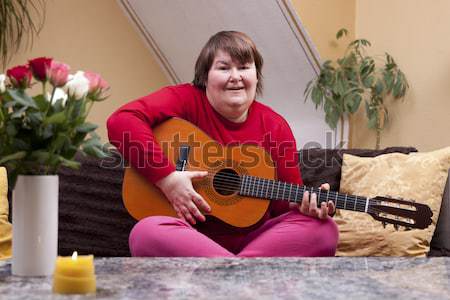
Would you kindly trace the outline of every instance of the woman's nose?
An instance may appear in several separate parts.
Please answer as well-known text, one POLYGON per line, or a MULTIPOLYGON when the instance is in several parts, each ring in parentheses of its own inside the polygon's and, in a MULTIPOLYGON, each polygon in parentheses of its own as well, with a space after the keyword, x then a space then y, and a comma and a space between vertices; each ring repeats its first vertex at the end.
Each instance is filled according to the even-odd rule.
POLYGON ((236 68, 231 68, 230 77, 231 80, 236 81, 241 80, 241 75, 238 69, 236 68))

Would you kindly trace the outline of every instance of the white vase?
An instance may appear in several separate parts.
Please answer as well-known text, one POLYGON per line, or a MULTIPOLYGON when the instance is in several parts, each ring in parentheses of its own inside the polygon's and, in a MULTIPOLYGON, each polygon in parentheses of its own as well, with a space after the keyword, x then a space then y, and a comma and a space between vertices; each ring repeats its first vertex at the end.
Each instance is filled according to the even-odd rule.
POLYGON ((58 202, 59 180, 58 175, 42 176, 22 176, 18 176, 16 185, 13 191, 12 206, 12 222, 13 226, 12 255, 12 274, 22 276, 47 276, 53 274, 57 253, 58 227, 58 202))

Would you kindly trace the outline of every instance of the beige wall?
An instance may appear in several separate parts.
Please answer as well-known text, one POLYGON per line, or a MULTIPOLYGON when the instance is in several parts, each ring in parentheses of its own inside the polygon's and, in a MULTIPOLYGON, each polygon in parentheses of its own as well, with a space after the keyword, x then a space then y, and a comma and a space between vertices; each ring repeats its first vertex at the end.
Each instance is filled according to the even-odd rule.
POLYGON ((69 64, 74 72, 78 70, 89 70, 101 74, 111 85, 110 97, 103 102, 95 104, 88 119, 100 126, 97 132, 107 141, 105 122, 108 116, 122 104, 130 100, 146 94, 162 86, 167 85, 168 81, 155 61, 115 0, 47 0, 46 19, 44 28, 38 38, 35 38, 33 50, 20 52, 14 57, 9 66, 26 63, 27 59, 42 56, 48 56, 69 64))
POLYGON ((355 37, 355 0, 292 0, 292 4, 300 18, 303 25, 309 34, 322 60, 335 59, 343 54, 347 43, 355 37), (346 28, 349 32, 349 36, 336 42, 335 38, 337 31, 342 28, 346 28))
MULTIPOLYGON (((382 135, 382 146, 407 145, 415 146, 422 151, 430 150, 450 145, 450 0, 436 0, 432 1, 424 0, 358 0, 357 4, 356 23, 356 36, 364 37, 372 42, 373 53, 383 54, 385 50, 395 58, 409 80, 410 90, 404 102, 393 103, 390 107, 392 122, 382 135)), ((374 134, 362 126, 354 126, 352 139, 354 147, 373 147, 375 141, 374 134)), ((359 124, 364 121, 360 114, 355 120, 354 124, 359 124)))

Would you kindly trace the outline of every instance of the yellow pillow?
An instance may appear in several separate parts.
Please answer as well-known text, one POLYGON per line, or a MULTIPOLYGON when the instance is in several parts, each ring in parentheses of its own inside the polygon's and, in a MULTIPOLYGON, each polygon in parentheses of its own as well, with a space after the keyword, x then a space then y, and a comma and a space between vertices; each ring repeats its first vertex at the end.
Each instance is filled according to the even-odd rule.
POLYGON ((10 258, 11 256, 12 227, 10 222, 8 220, 8 215, 9 211, 7 195, 8 188, 7 179, 7 175, 5 167, 0 167, 0 259, 10 258))
POLYGON ((377 156, 372 158, 360 157, 344 154, 340 187, 342 193, 369 197, 384 196, 388 195, 427 204, 433 212, 432 223, 427 229, 421 230, 414 229, 406 231, 402 229, 396 232, 392 225, 383 228, 382 224, 366 214, 349 211, 339 210, 335 217, 341 233, 336 256, 426 256, 429 250, 430 244, 435 228, 440 209, 441 202, 450 166, 450 147, 427 153, 418 153, 404 154, 394 153, 377 156))

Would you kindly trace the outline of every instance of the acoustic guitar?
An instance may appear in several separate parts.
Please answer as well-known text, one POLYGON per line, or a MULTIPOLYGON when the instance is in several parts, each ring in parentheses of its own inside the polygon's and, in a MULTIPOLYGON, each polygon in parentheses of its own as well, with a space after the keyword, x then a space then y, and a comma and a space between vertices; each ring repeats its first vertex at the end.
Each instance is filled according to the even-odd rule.
MULTIPOLYGON (((300 203, 305 192, 317 193, 318 205, 322 202, 334 201, 336 208, 369 214, 375 219, 384 223, 388 223, 409 228, 424 229, 431 224, 432 210, 426 205, 410 201, 380 196, 373 198, 343 194, 337 192, 283 182, 276 180, 276 171, 270 155, 263 148, 253 145, 246 145, 224 147, 210 138, 201 130, 189 122, 178 118, 172 118, 153 128, 154 136, 168 159, 175 164, 178 171, 193 171, 204 170, 208 171, 208 175, 203 178, 193 180, 194 189, 207 201, 211 208, 211 215, 231 225, 238 227, 248 227, 258 222, 264 215, 268 208, 271 201, 286 201, 300 203)), ((150 183, 133 167, 126 167, 123 183, 123 198, 126 209, 135 219, 139 220, 148 216, 170 216, 177 217, 176 213, 160 189, 150 183)))

